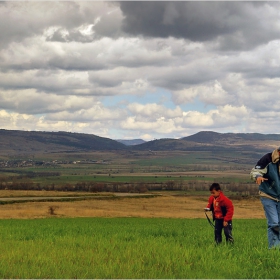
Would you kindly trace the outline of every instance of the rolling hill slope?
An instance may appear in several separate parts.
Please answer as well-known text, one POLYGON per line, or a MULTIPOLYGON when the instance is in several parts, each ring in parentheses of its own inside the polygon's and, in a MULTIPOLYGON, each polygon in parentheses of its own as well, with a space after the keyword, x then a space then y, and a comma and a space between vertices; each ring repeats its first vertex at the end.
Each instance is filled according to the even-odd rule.
POLYGON ((280 134, 271 134, 249 133, 220 133, 209 131, 202 131, 188 137, 180 138, 183 140, 201 143, 213 143, 211 144, 218 143, 234 143, 248 141, 279 141, 279 147, 280 145, 280 134))
POLYGON ((139 145, 134 146, 133 149, 144 150, 149 150, 160 151, 167 150, 202 151, 223 151, 231 153, 235 151, 248 152, 253 152, 262 153, 269 152, 280 146, 280 134, 272 134, 244 133, 225 133, 225 134, 209 131, 203 131, 196 134, 186 137, 179 139, 161 139, 152 141, 139 145))
POLYGON ((232 153, 236 151, 250 153, 262 153, 271 151, 280 145, 280 134, 238 133, 220 133, 208 131, 203 131, 190 136, 179 139, 161 139, 150 141, 141 144, 125 145, 119 141, 90 134, 63 132, 50 132, 6 130, 0 128, 0 154, 5 155, 9 154, 11 155, 21 153, 41 153, 64 152, 107 151, 175 151, 173 150, 182 151, 222 151, 232 153))
POLYGON ((6 130, 0 129, 0 154, 29 153, 41 152, 45 153, 54 152, 71 152, 88 151, 92 150, 94 151, 109 150, 107 151, 116 150, 125 150, 126 146, 123 144, 111 139, 88 134, 61 132, 46 132, 6 130))

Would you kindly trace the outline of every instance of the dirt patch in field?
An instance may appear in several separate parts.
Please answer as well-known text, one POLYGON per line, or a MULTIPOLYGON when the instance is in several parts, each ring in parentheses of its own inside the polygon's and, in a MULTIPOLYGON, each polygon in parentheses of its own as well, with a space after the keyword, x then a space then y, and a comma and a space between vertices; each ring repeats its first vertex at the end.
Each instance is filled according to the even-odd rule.
MULTIPOLYGON (((203 209, 207 204, 208 197, 200 196, 183 196, 163 195, 158 197, 144 198, 141 197, 137 198, 124 197, 116 199, 95 199, 78 201, 58 202, 30 202, 10 204, 0 205, 0 219, 7 219, 14 218, 25 219, 53 217, 155 217, 178 218, 206 218, 203 209)), ((259 199, 233 200, 235 210, 234 219, 242 219, 265 218, 262 206, 259 199)))

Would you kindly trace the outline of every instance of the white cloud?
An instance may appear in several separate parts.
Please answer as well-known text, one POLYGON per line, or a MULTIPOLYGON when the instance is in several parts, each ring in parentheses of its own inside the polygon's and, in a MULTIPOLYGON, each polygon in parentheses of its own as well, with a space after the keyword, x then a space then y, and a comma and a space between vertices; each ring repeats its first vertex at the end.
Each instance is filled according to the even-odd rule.
POLYGON ((122 119, 124 117, 126 117, 126 113, 123 110, 119 109, 105 108, 99 101, 98 103, 91 106, 90 108, 86 109, 73 110, 73 112, 69 111, 64 111, 60 110, 60 112, 56 113, 52 113, 47 115, 46 119, 56 121, 62 120, 66 120, 74 122, 81 122, 92 123, 96 121, 99 121, 105 123, 109 120, 110 121, 118 121, 122 119))
POLYGON ((120 127, 125 130, 132 130, 146 132, 153 131, 154 136, 155 135, 160 134, 158 135, 172 133, 182 130, 180 128, 178 129, 175 125, 173 120, 171 119, 166 119, 163 117, 161 117, 153 121, 154 120, 146 121, 140 119, 142 118, 138 118, 134 116, 135 117, 129 117, 120 123, 120 127))
POLYGON ((102 2, 22 2, 8 1, 0 4, 0 116, 1 128, 31 130, 63 130, 90 133, 113 138, 148 138, 182 137, 204 129, 222 132, 235 131, 274 133, 278 129, 280 101, 279 97, 280 75, 279 2, 244 2, 236 3, 218 2, 211 5, 203 2, 146 3, 102 2), (216 10, 216 15, 209 14, 209 10, 216 10), (150 13, 141 14, 142 10, 150 13))
POLYGON ((207 104, 214 105, 218 106, 228 104, 232 104, 235 100, 236 97, 230 94, 224 90, 220 82, 216 80, 210 83, 196 86, 195 86, 178 91, 174 91, 172 94, 172 98, 175 104, 185 104, 194 102, 197 97, 201 102, 202 102, 207 105, 207 104))
POLYGON ((198 112, 194 111, 185 112, 183 120, 183 127, 198 127, 203 128, 208 127, 209 129, 218 128, 227 129, 228 127, 232 127, 242 125, 249 115, 247 110, 245 106, 238 107, 234 107, 230 105, 226 105, 215 110, 211 110, 205 113, 198 112))
POLYGON ((128 105, 128 110, 134 115, 140 116, 144 118, 156 119, 159 118, 174 118, 182 116, 183 113, 180 107, 177 106, 175 109, 169 109, 161 105, 155 104, 156 103, 146 104, 145 105, 137 103, 133 103, 128 105))
POLYGON ((2 129, 14 130, 43 131, 62 131, 84 133, 93 134, 105 137, 109 137, 113 138, 109 131, 109 127, 104 125, 104 122, 100 122, 98 121, 89 123, 76 121, 49 120, 42 116, 37 116, 25 114, 13 113, 4 110, 0 110, 0 120, 2 129))
POLYGON ((186 113, 183 119, 183 126, 188 127, 195 127, 199 128, 204 127, 211 127, 213 124, 212 114, 206 114, 195 111, 190 111, 186 113))
POLYGON ((95 98, 90 97, 76 96, 71 95, 67 96, 63 96, 41 92, 38 92, 34 89, 26 89, 24 90, 18 90, 0 91, 0 99, 1 107, 6 109, 11 110, 17 111, 21 113, 34 114, 41 114, 62 111, 67 110, 65 111, 74 112, 78 110, 91 108, 96 102, 95 98))
POLYGON ((172 99, 175 104, 179 105, 183 104, 190 103, 194 102, 195 98, 197 97, 198 93, 196 89, 197 88, 192 87, 192 88, 185 89, 177 91, 173 91, 172 94, 172 99))

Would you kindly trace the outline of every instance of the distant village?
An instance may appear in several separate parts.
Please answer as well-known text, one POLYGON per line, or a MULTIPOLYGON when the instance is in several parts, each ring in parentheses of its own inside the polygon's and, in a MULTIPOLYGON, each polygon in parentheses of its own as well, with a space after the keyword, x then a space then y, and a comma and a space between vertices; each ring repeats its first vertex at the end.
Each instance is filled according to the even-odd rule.
POLYGON ((0 161, 0 167, 8 167, 6 168, 13 167, 23 167, 42 166, 52 166, 62 164, 109 164, 109 162, 108 161, 100 160, 87 160, 67 161, 56 160, 46 161, 40 161, 29 159, 27 160, 12 160, 0 161))

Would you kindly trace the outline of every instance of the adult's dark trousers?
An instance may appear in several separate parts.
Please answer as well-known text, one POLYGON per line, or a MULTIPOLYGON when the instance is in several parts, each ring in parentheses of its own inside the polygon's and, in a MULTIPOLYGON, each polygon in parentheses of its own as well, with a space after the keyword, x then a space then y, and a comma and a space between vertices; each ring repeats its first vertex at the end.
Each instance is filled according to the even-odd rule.
POLYGON ((234 241, 232 234, 232 221, 228 221, 228 224, 225 228, 223 225, 223 219, 215 219, 215 228, 214 232, 215 238, 215 242, 218 244, 222 242, 222 230, 224 230, 224 233, 226 240, 227 243, 233 243, 234 241))

